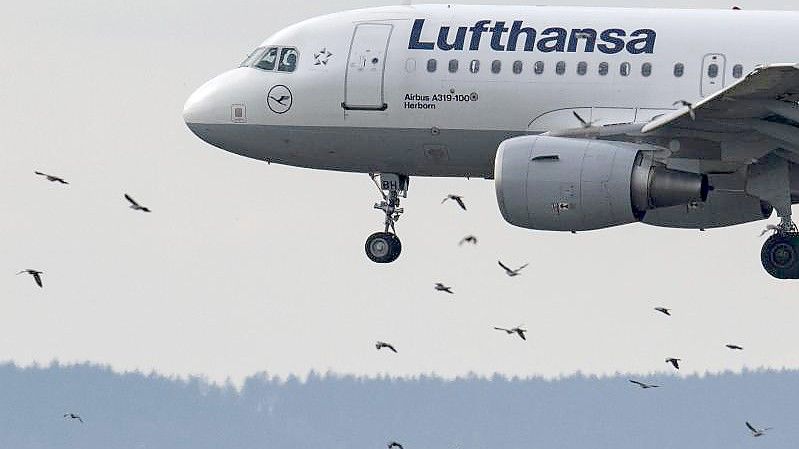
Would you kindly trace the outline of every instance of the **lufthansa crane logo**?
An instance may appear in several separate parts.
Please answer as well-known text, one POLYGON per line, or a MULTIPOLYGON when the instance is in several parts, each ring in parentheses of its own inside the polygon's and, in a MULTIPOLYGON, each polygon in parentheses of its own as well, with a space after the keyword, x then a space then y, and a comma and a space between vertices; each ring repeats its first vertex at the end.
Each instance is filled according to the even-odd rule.
POLYGON ((291 108, 293 100, 292 94, 288 87, 284 85, 274 85, 269 91, 267 95, 267 105, 271 111, 277 114, 282 114, 287 112, 291 108))

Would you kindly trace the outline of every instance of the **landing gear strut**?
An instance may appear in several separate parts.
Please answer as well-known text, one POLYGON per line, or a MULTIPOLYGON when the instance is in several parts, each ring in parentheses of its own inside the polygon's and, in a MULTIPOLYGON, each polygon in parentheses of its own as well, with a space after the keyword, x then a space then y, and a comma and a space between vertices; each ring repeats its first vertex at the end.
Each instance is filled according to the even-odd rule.
POLYGON ((782 217, 780 224, 773 235, 767 239, 761 250, 761 261, 764 268, 769 274, 778 279, 799 279, 799 233, 795 224, 791 221, 790 216, 782 217))
POLYGON ((780 279, 799 279, 799 231, 791 218, 792 213, 791 180, 791 167, 785 159, 770 153, 748 167, 746 193, 757 197, 771 205, 776 211, 780 219, 780 225, 768 227, 775 232, 764 244, 761 251, 761 261, 764 268, 771 276, 780 279))
POLYGON ((400 207, 400 197, 406 198, 409 184, 409 177, 404 175, 390 174, 382 174, 378 175, 370 174, 370 176, 380 191, 383 198, 381 202, 375 204, 374 208, 383 211, 385 215, 385 228, 383 232, 377 232, 368 237, 365 244, 366 256, 375 263, 390 263, 396 260, 401 252, 401 243, 396 234, 395 225, 403 211, 400 207))

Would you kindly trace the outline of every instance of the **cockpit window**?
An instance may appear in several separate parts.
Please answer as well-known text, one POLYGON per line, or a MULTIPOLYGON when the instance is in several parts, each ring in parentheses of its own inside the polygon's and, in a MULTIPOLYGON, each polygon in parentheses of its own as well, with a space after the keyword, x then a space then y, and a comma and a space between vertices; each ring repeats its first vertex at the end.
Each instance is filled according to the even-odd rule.
POLYGON ((259 60, 264 50, 264 47, 259 47, 253 51, 240 65, 240 67, 249 67, 257 61, 259 60))
POLYGON ((269 47, 267 48, 260 48, 249 57, 242 65, 246 65, 268 71, 276 71, 290 73, 296 71, 298 60, 298 52, 296 48, 290 47, 269 47))
POLYGON ((296 70, 297 61, 298 55, 297 50, 293 48, 283 48, 281 52, 280 61, 278 71, 285 72, 292 72, 296 70))
POLYGON ((278 47, 271 47, 266 50, 263 56, 255 66, 256 67, 265 70, 274 70, 276 63, 278 52, 278 47))

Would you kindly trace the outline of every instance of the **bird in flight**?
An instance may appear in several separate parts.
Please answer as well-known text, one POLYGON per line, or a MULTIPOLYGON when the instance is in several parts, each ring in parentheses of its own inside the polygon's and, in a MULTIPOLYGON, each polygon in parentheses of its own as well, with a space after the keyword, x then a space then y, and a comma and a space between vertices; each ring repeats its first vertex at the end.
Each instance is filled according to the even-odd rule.
POLYGON ((142 206, 137 202, 128 194, 124 194, 125 199, 130 203, 130 208, 134 210, 150 213, 151 211, 149 208, 142 206))
POLYGON ((574 116, 580 123, 582 128, 589 128, 593 127, 596 122, 596 120, 592 121, 588 121, 583 118, 580 114, 575 111, 572 111, 574 116))
POLYGON ((390 449, 404 449, 404 447, 399 443, 395 441, 390 441, 392 442, 387 443, 387 448, 390 449))
POLYGON ((521 270, 528 266, 529 264, 525 264, 514 270, 511 269, 505 265, 500 261, 498 261, 499 266, 503 268, 508 276, 513 277, 520 275, 521 270))
POLYGON ((388 343, 380 341, 377 341, 375 345, 375 346, 378 351, 384 348, 386 348, 392 351, 392 352, 396 353, 398 352, 394 347, 394 346, 388 343))
POLYGON ((510 329, 502 328, 498 327, 494 327, 495 330, 503 331, 507 333, 509 335, 513 334, 517 334, 521 339, 526 341, 526 338, 525 333, 528 332, 526 329, 521 328, 521 326, 510 329))
POLYGON ((743 350, 744 348, 738 345, 732 344, 727 344, 726 347, 732 350, 743 350))
POLYGON ((52 182, 56 182, 62 184, 69 184, 67 181, 62 178, 44 173, 43 172, 35 171, 35 174, 41 176, 45 177, 48 181, 52 182))
POLYGON ((451 289, 451 287, 447 286, 442 283, 436 283, 434 287, 436 291, 445 292, 450 294, 454 294, 454 293, 451 289))
POLYGON ((43 283, 41 277, 43 273, 43 272, 32 269, 27 269, 21 271, 17 273, 17 275, 24 274, 28 274, 32 276, 37 285, 41 288, 43 287, 43 283))
POLYGON ((476 245, 478 242, 477 238, 473 235, 467 235, 469 236, 465 236, 459 243, 459 246, 464 244, 465 243, 470 243, 476 245))
POLYGON ((746 423, 745 423, 748 429, 752 432, 752 436, 755 437, 760 437, 764 435, 767 431, 772 429, 771 427, 763 428, 764 429, 759 429, 755 427, 747 421, 746 423))
POLYGON ((662 307, 656 307, 653 309, 664 314, 668 316, 671 316, 671 309, 666 308, 662 307))
POLYGON ((680 369, 679 364, 679 363, 681 360, 682 359, 674 358, 668 358, 664 361, 667 363, 670 363, 674 368, 678 370, 680 369))
POLYGON ((638 386, 643 389, 659 388, 661 386, 657 385, 651 384, 646 384, 646 383, 634 380, 629 380, 629 382, 638 386))
POLYGON ((452 200, 456 202, 463 210, 467 210, 467 209, 463 200, 463 197, 459 195, 449 194, 442 200, 442 204, 448 200, 452 200))
POLYGON ((74 413, 67 413, 62 416, 66 419, 74 420, 78 420, 81 424, 82 423, 84 422, 80 416, 74 413))
POLYGON ((694 112, 693 104, 685 100, 680 100, 673 103, 674 106, 680 105, 684 107, 687 107, 689 111, 689 114, 692 120, 696 120, 695 110, 694 112))
POLYGON ((766 226, 766 228, 761 232, 760 237, 761 237, 768 233, 769 232, 779 232, 780 230, 781 229, 777 226, 772 224, 770 224, 766 226))
POLYGON ((287 95, 282 95, 278 98, 272 96, 268 97, 273 100, 277 103, 283 106, 285 106, 285 103, 283 103, 291 97, 287 95))

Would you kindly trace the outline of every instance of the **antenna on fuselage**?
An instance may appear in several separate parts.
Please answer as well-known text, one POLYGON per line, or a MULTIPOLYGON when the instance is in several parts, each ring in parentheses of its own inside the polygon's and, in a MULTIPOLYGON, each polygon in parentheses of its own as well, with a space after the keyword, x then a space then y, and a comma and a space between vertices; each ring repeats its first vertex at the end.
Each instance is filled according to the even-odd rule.
POLYGON ((412 0, 403 0, 401 4, 403 5, 407 5, 408 6, 412 5, 412 0))

